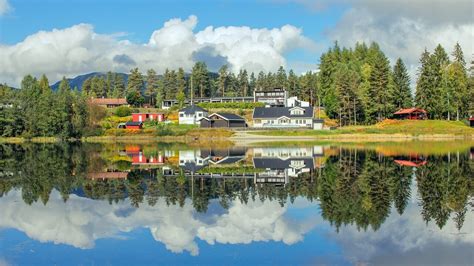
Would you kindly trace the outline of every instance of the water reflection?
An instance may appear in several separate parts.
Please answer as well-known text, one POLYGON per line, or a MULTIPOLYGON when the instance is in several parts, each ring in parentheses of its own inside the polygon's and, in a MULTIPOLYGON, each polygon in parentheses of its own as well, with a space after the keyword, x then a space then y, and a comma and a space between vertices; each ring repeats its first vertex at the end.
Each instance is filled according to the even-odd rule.
MULTIPOLYGON (((289 245, 305 245, 302 240, 324 228, 322 235, 342 248, 347 261, 354 263, 362 261, 380 262, 389 257, 386 248, 394 248, 390 253, 410 254, 413 258, 424 245, 434 250, 442 246, 450 250, 456 245, 458 252, 463 252, 474 244, 473 227, 474 164, 469 146, 445 152, 402 151, 384 148, 363 148, 355 146, 313 145, 298 147, 264 147, 194 148, 179 144, 135 145, 61 144, 29 144, 25 145, 0 145, 0 228, 13 228, 27 234, 29 238, 44 242, 62 243, 79 248, 93 248, 96 240, 115 236, 141 228, 147 228, 155 240, 164 244, 169 251, 200 255, 199 240, 209 244, 247 244, 265 241, 275 241, 289 245)), ((472 254, 464 254, 462 263, 473 262, 472 254)))

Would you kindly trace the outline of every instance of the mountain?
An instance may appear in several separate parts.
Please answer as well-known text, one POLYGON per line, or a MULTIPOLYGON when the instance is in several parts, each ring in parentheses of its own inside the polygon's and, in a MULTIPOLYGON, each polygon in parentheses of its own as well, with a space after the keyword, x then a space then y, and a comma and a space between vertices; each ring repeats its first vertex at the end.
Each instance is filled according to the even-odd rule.
MULTIPOLYGON (((77 76, 73 78, 67 78, 69 84, 72 89, 76 87, 80 90, 82 89, 82 85, 87 78, 92 78, 96 76, 106 78, 107 74, 108 73, 100 72, 94 72, 90 73, 77 76)), ((128 74, 122 73, 114 73, 117 75, 122 75, 124 81, 126 86, 128 79, 128 74)), ((53 90, 57 90, 61 81, 57 82, 50 86, 53 90)))

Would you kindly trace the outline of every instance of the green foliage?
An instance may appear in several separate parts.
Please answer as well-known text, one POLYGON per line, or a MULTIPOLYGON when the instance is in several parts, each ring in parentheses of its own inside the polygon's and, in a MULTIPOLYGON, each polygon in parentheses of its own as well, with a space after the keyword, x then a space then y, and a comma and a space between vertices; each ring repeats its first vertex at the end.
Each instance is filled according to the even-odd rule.
POLYGON ((410 79, 405 65, 401 58, 398 58, 393 69, 393 78, 394 86, 393 99, 394 97, 393 103, 395 107, 399 109, 404 108, 411 108, 413 105, 413 101, 411 92, 410 87, 410 79))
POLYGON ((130 116, 132 113, 132 109, 130 107, 124 106, 120 106, 115 109, 115 115, 119 117, 123 117, 130 116))
POLYGON ((128 92, 126 99, 129 104, 136 107, 141 106, 144 102, 144 97, 137 91, 133 91, 133 90, 128 92))

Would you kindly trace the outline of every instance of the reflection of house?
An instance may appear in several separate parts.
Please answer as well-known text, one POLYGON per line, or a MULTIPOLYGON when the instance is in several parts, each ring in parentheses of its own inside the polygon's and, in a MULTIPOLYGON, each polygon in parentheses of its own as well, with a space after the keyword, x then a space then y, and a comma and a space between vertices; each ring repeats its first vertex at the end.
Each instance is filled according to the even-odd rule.
POLYGON ((208 165, 208 158, 201 155, 201 150, 182 150, 184 151, 179 151, 179 165, 183 170, 191 172, 196 172, 202 168, 208 165))
POLYGON ((208 115, 208 111, 200 107, 195 105, 191 105, 179 110, 178 117, 179 115, 179 124, 190 124, 194 125, 199 124, 199 122, 202 118, 207 116, 208 115))
POLYGON ((276 89, 268 90, 260 90, 254 91, 254 102, 259 102, 263 103, 267 106, 281 106, 281 107, 285 106, 288 96, 288 94, 286 90, 279 88, 274 88, 276 89))
POLYGON ((87 176, 87 178, 94 180, 101 179, 103 180, 108 179, 126 179, 128 175, 128 172, 92 172, 94 173, 89 173, 87 176))
POLYGON ((204 117, 200 119, 200 127, 203 128, 225 128, 244 127, 246 126, 245 119, 237 115, 229 113, 214 113, 206 117, 204 117))
POLYGON ((313 124, 313 107, 271 107, 267 108, 263 107, 258 107, 254 109, 253 115, 254 127, 258 127, 295 128, 312 128, 313 124))
POLYGON ((241 148, 233 147, 234 148, 226 149, 219 149, 201 150, 201 156, 210 160, 208 161, 214 164, 231 164, 236 163, 244 159, 246 150, 245 148, 241 148))
POLYGON ((153 121, 157 121, 161 122, 164 121, 164 114, 162 113, 132 113, 132 121, 135 122, 153 121))
POLYGON ((402 119, 417 120, 422 120, 427 119, 427 113, 424 109, 418 108, 411 108, 407 109, 401 109, 394 113, 394 118, 404 120, 402 119))
POLYGON ((469 119, 470 127, 474 127, 474 116, 471 116, 469 119))
POLYGON ((394 158, 394 162, 402 166, 415 167, 417 167, 425 165, 427 163, 426 159, 422 156, 414 155, 411 155, 407 156, 398 156, 394 158))
POLYGON ((255 183, 269 183, 284 184, 288 183, 290 177, 296 177, 304 173, 309 173, 313 172, 315 165, 314 161, 315 157, 322 156, 323 154, 323 149, 319 146, 313 147, 281 148, 255 148, 253 162, 256 169, 264 169, 265 171, 255 174, 255 183))
POLYGON ((125 98, 92 98, 91 100, 90 98, 90 103, 93 104, 106 107, 109 108, 121 106, 129 106, 125 98))
POLYGON ((127 156, 131 157, 132 161, 132 165, 159 165, 164 164, 165 160, 165 157, 161 154, 156 155, 156 156, 152 155, 148 155, 148 156, 144 154, 140 146, 126 146, 125 151, 127 156))

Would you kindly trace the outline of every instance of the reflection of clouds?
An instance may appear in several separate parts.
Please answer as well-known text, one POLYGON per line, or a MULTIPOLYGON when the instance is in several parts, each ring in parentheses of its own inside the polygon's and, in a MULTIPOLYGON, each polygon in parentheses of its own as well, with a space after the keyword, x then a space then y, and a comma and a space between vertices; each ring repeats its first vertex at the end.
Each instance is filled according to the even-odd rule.
POLYGON ((281 241, 287 244, 293 244, 303 239, 303 235, 313 226, 304 223, 288 221, 284 216, 287 208, 281 208, 277 202, 250 202, 246 205, 236 201, 232 203, 228 211, 221 214, 213 214, 211 218, 200 215, 195 215, 192 205, 188 201, 183 208, 176 206, 168 206, 163 202, 159 202, 153 207, 144 204, 138 209, 131 208, 128 200, 112 205, 105 201, 98 201, 71 195, 67 203, 63 202, 60 194, 56 191, 52 191, 48 204, 34 203, 30 206, 21 201, 21 191, 12 191, 7 195, 0 199, 0 208, 2 212, 0 219, 0 228, 13 228, 23 232, 33 239, 43 242, 50 242, 70 245, 80 248, 92 248, 96 239, 113 237, 122 232, 128 232, 141 227, 149 228, 154 239, 165 244, 166 248, 174 252, 188 251, 193 255, 197 255, 199 251, 195 239, 199 238, 211 244, 218 243, 250 243, 254 241, 281 241))
POLYGON ((376 264, 374 265, 388 263, 418 265, 423 264, 427 265, 438 264, 444 264, 442 259, 449 257, 453 259, 447 264, 456 265, 462 265, 474 263, 473 251, 466 255, 466 250, 474 248, 474 212, 468 212, 461 232, 458 232, 454 223, 451 218, 441 230, 433 221, 427 225, 423 220, 417 203, 410 203, 404 213, 400 215, 394 211, 392 213, 382 225, 380 229, 375 232, 371 230, 363 231, 358 231, 356 226, 352 225, 342 227, 338 233, 331 231, 329 236, 342 245, 343 252, 348 259, 355 263, 367 261, 376 264), (432 253, 437 250, 441 252, 432 253), (400 260, 403 256, 403 262, 400 260))

